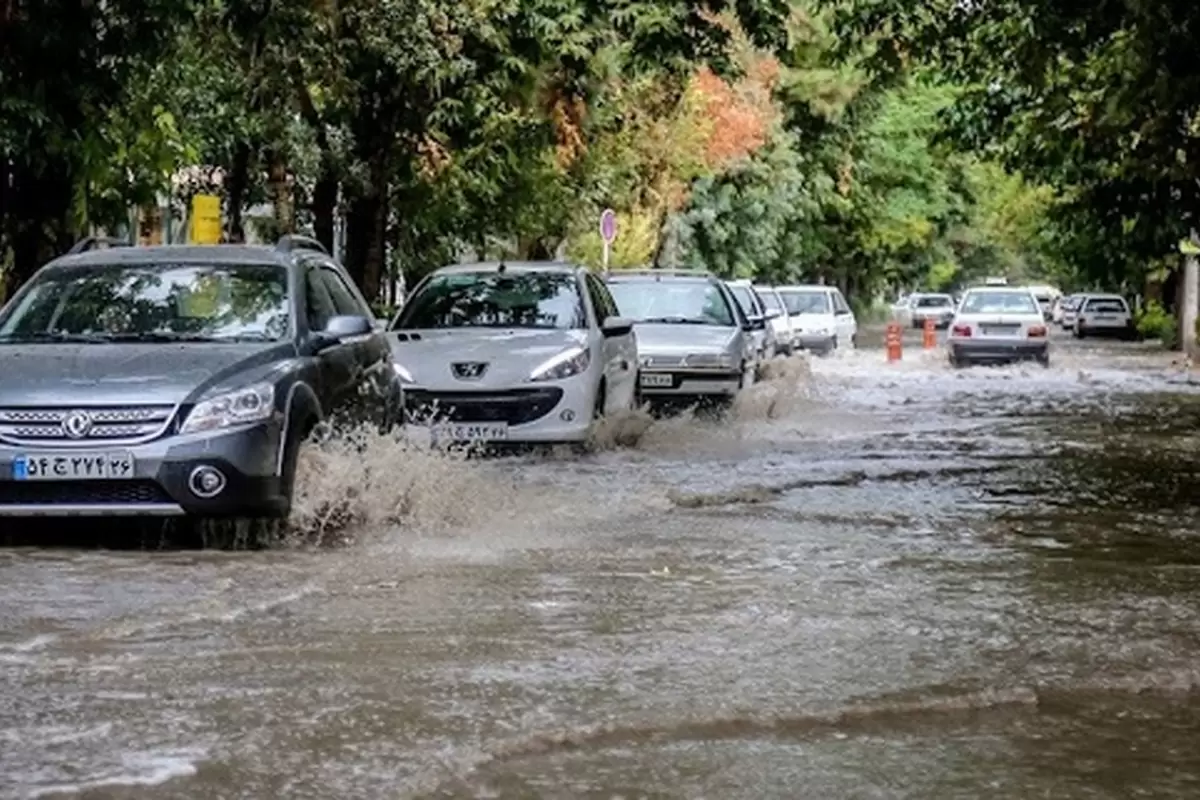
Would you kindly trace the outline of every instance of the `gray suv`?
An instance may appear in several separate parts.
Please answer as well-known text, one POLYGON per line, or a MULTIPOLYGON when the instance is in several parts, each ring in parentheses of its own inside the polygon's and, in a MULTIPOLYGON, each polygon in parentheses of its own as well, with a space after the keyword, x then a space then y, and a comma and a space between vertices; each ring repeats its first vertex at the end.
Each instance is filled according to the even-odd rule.
POLYGON ((374 327, 371 309, 340 265, 313 239, 286 235, 274 247, 233 245, 136 247, 110 240, 84 239, 67 254, 42 267, 0 311, 0 516, 89 516, 284 517, 290 510, 298 452, 317 424, 349 419, 391 428, 404 401, 386 340, 374 327))

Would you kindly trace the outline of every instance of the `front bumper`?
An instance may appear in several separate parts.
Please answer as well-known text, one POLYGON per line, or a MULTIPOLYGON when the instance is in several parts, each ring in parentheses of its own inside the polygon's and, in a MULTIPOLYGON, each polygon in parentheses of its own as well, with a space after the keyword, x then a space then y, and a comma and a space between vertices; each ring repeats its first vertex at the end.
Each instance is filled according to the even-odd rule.
POLYGON ((959 363, 1000 363, 1031 359, 1043 360, 1049 356, 1049 341, 1039 340, 999 338, 980 339, 957 339, 949 342, 948 346, 952 358, 959 363))
POLYGON ((409 438, 449 443, 513 443, 546 444, 583 442, 588 436, 596 404, 597 381, 590 373, 559 381, 531 383, 488 389, 463 390, 460 386, 405 386, 405 431, 409 438))
POLYGON ((724 369, 681 368, 667 369, 652 369, 643 367, 639 375, 640 394, 647 399, 662 399, 679 400, 691 398, 733 398, 741 388, 743 376, 741 372, 724 369))
POLYGON ((818 333, 801 333, 797 335, 796 346, 799 349, 822 353, 828 352, 834 349, 836 336, 835 334, 818 333))
MULTIPOLYGON (((0 517, 175 517, 179 516, 224 517, 279 516, 290 508, 282 475, 282 425, 278 419, 227 430, 165 437, 147 443, 125 446, 96 443, 79 447, 18 446, 0 442, 0 517), (119 454, 132 455, 134 468, 130 477, 111 479, 18 480, 14 474, 14 459, 33 454, 69 459, 74 454, 119 454), (216 468, 225 478, 224 487, 212 498, 199 497, 188 486, 193 472, 200 467, 216 468)), ((68 468, 59 460, 60 470, 68 468)))

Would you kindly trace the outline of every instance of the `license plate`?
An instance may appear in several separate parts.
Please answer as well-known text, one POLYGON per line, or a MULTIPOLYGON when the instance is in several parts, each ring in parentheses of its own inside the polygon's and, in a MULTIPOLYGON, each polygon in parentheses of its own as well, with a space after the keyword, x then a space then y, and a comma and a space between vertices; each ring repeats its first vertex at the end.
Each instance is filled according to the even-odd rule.
POLYGON ((12 468, 13 479, 22 481, 109 480, 131 479, 134 475, 135 461, 133 455, 127 452, 102 452, 98 453, 35 453, 20 455, 13 459, 12 468))
POLYGON ((1117 317, 1110 315, 1099 315, 1094 318, 1095 322, 1096 321, 1108 322, 1115 321, 1117 317))
POLYGON ((998 325, 992 326, 984 325, 980 328, 982 335, 995 335, 999 336, 1008 335, 1012 335, 1016 333, 1019 326, 1009 325, 998 325))
POLYGON ((408 426, 409 432, 434 444, 441 442, 470 442, 503 441, 509 438, 508 423, 441 423, 430 426, 408 426))
POLYGON ((671 388, 673 385, 673 377, 671 374, 655 373, 643 373, 640 377, 640 382, 641 386, 651 388, 671 388))

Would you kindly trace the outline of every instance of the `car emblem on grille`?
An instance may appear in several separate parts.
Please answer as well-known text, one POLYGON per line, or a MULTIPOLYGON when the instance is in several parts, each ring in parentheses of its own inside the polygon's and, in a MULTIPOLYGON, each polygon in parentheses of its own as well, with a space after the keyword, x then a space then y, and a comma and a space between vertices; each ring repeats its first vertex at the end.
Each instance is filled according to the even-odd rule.
POLYGON ((89 413, 82 411, 73 411, 64 418, 61 424, 63 431, 69 438, 76 439, 81 439, 87 436, 93 426, 93 419, 89 413))
POLYGON ((487 370, 488 364, 485 362, 461 362, 451 364, 453 374, 460 379, 468 380, 481 378, 487 370))

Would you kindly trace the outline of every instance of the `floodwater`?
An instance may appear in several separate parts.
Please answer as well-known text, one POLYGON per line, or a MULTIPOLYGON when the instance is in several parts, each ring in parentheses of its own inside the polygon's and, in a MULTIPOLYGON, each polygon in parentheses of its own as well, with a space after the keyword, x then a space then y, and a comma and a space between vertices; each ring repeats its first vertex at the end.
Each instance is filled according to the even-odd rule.
POLYGON ((614 424, 593 455, 557 453, 474 461, 380 443, 361 455, 329 453, 310 472, 304 523, 328 544, 239 553, 18 547, 0 550, 0 796, 155 798, 1107 798, 1200 796, 1200 380, 1146 346, 1062 339, 1049 369, 1034 365, 955 372, 910 339, 903 362, 889 366, 880 347, 782 366, 725 422, 624 420, 614 424))

